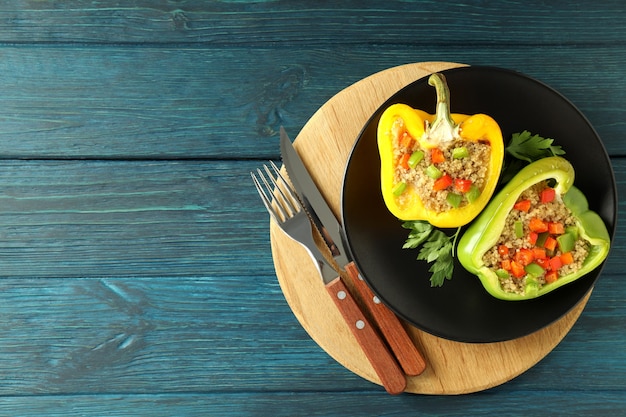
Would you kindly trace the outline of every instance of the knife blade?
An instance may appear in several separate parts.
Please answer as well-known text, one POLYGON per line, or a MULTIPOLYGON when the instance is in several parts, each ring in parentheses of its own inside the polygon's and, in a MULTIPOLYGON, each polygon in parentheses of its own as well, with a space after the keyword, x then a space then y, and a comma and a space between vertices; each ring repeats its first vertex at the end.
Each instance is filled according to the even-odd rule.
POLYGON ((338 266, 345 270, 358 292, 362 300, 370 311, 379 330, 383 335, 404 371, 408 375, 413 376, 421 374, 426 369, 426 361, 415 345, 397 316, 379 300, 364 280, 346 247, 345 235, 341 225, 328 205, 296 150, 283 127, 280 128, 280 145, 281 155, 288 175, 313 224, 317 227, 338 266))

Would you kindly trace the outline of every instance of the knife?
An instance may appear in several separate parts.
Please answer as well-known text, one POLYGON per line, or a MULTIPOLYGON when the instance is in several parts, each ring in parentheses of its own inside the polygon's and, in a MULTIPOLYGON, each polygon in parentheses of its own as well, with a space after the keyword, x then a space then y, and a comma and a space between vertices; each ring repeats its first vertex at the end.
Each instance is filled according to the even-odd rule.
POLYGON ((347 272, 362 300, 371 312, 379 330, 383 335, 406 375, 414 376, 422 373, 427 365, 424 358, 415 345, 396 315, 383 304, 364 281, 346 247, 345 235, 343 229, 313 180, 283 127, 280 128, 280 145, 281 155, 288 175, 294 187, 312 222, 317 228, 338 266, 347 272))

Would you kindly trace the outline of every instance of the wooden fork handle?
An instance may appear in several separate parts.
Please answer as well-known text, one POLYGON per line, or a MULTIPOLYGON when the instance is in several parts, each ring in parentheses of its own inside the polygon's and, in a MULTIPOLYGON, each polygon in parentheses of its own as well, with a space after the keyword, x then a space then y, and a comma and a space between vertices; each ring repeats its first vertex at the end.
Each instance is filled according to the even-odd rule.
POLYGON ((351 262, 344 267, 348 273, 362 300, 370 311, 380 331, 383 335, 404 371, 407 375, 412 376, 421 374, 426 369, 426 362, 423 356, 417 348, 397 316, 376 297, 359 273, 354 262, 351 262))
POLYGON ((359 344, 380 379, 382 384, 388 393, 393 394, 398 394, 403 392, 406 387, 406 376, 385 344, 376 330, 363 313, 347 288, 341 277, 337 278, 325 285, 327 290, 359 344))

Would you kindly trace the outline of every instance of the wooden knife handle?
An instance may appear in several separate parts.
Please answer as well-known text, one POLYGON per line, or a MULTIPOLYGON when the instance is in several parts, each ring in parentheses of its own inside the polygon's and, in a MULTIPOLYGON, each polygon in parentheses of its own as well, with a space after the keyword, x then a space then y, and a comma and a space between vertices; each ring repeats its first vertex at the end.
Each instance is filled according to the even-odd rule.
POLYGON ((374 369, 386 391, 391 394, 398 394, 403 392, 406 387, 406 376, 385 344, 379 335, 377 331, 362 312, 340 276, 325 285, 327 290, 374 369))
POLYGON ((344 266, 364 303, 371 312, 374 319, 380 331, 383 335, 404 371, 408 375, 413 376, 421 374, 426 369, 426 362, 423 356, 417 348, 397 316, 376 297, 359 273, 353 261, 344 266))

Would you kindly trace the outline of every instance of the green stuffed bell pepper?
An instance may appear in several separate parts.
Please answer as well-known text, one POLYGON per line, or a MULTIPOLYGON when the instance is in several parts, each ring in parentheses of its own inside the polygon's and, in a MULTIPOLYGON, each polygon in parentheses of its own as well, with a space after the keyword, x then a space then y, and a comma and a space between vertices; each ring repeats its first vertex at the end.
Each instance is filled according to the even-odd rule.
POLYGON ((608 255, 610 244, 610 236, 603 221, 598 214, 589 209, 587 200, 583 193, 573 185, 575 173, 573 167, 567 160, 556 156, 541 159, 526 166, 508 182, 464 233, 458 244, 458 259, 465 269, 478 276, 486 290, 496 298, 504 300, 526 300, 541 296, 581 277, 598 267, 608 255))

